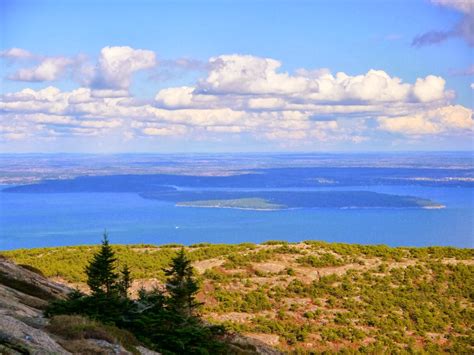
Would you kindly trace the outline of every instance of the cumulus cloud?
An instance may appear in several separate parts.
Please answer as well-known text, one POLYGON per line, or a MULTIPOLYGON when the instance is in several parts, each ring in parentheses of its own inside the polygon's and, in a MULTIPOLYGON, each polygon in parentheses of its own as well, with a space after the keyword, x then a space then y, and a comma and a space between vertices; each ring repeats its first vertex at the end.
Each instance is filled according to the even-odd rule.
POLYGON ((94 89, 103 91, 103 96, 110 92, 112 96, 121 95, 125 91, 127 91, 131 83, 133 74, 138 71, 152 68, 157 64, 155 53, 149 50, 134 49, 127 46, 116 46, 114 47, 104 47, 101 51, 97 63, 93 64, 85 55, 79 55, 72 57, 52 57, 35 55, 23 49, 13 48, 0 52, 0 57, 11 60, 30 59, 38 64, 31 67, 25 68, 21 68, 7 77, 11 80, 37 82, 54 81, 64 78, 66 74, 70 74, 71 77, 82 85, 90 87, 94 89))
POLYGON ((29 59, 34 57, 32 53, 24 49, 18 48, 12 48, 2 51, 0 51, 0 57, 14 60, 25 59, 29 59))
POLYGON ((248 55, 224 55, 211 58, 209 62, 211 69, 207 78, 199 82, 198 86, 198 90, 208 93, 245 94, 274 94, 302 92, 308 89, 308 82, 302 77, 293 77, 286 73, 278 73, 277 71, 282 64, 278 61, 273 59, 256 57, 248 55))
POLYGON ((174 137, 184 137, 188 139, 212 139, 224 136, 249 136, 259 141, 266 140, 291 144, 310 144, 314 142, 331 142, 346 141, 356 144, 366 141, 374 131, 386 131, 411 137, 439 134, 460 134, 472 131, 472 111, 459 105, 450 105, 454 94, 445 88, 446 82, 442 77, 429 75, 409 84, 381 70, 371 70, 359 75, 350 75, 340 72, 333 74, 327 69, 311 70, 301 69, 293 73, 282 71, 280 62, 270 58, 262 58, 245 55, 227 55, 211 58, 209 62, 210 70, 194 85, 163 88, 157 92, 153 100, 136 99, 130 96, 128 90, 133 72, 153 66, 157 59, 145 51, 122 47, 108 47, 101 55, 98 66, 93 69, 93 77, 108 81, 108 85, 83 87, 66 92, 52 86, 37 90, 27 89, 2 95, 0 103, 0 135, 7 139, 25 137, 96 136, 112 134, 122 135, 123 139, 154 139, 174 137))
POLYGON ((161 127, 147 127, 142 129, 143 134, 150 136, 179 136, 184 134, 187 132, 187 128, 185 126, 179 125, 167 125, 169 126, 161 127))
POLYGON ((413 88, 413 93, 416 99, 422 102, 428 102, 433 101, 440 100, 444 98, 448 95, 444 90, 445 86, 445 81, 442 77, 430 75, 425 78, 421 78, 417 79, 415 84, 413 88))
POLYGON ((34 82, 53 81, 58 80, 63 75, 69 65, 70 66, 73 62, 73 60, 65 57, 52 57, 42 60, 37 66, 30 68, 26 68, 20 69, 8 78, 12 80, 34 82))
POLYGON ((397 117, 382 117, 378 119, 380 129, 391 132, 412 135, 423 135, 436 134, 459 130, 472 130, 474 122, 472 116, 472 110, 459 105, 450 105, 423 112, 416 113, 409 115, 397 117))
POLYGON ((136 49, 126 46, 117 46, 113 47, 104 47, 101 51, 97 66, 93 69, 87 66, 85 74, 90 76, 90 85, 95 88, 100 89, 104 89, 127 90, 131 83, 133 73, 142 70, 151 68, 156 65, 156 57, 154 52, 149 50, 136 49))
POLYGON ((470 0, 430 0, 433 4, 452 9, 461 13, 462 15, 458 23, 451 29, 446 31, 436 30, 431 30, 425 33, 416 36, 412 41, 412 45, 416 47, 420 47, 428 45, 438 44, 454 37, 461 37, 467 42, 469 46, 474 46, 474 31, 473 27, 474 21, 474 3, 470 0))
POLYGON ((214 96, 210 95, 203 95, 197 94, 194 87, 182 86, 184 87, 179 87, 163 89, 159 91, 155 97, 155 101, 159 106, 172 109, 177 108, 205 107, 209 107, 213 102, 217 102, 218 98, 214 96))
POLYGON ((369 70, 366 74, 351 76, 339 71, 334 75, 327 69, 311 71, 305 70, 298 70, 294 75, 284 72, 278 72, 282 63, 270 58, 262 58, 246 55, 224 55, 210 59, 211 69, 206 78, 199 81, 192 93, 206 95, 218 95, 221 100, 223 95, 244 96, 255 96, 250 103, 252 108, 275 106, 282 107, 290 105, 296 105, 301 102, 323 103, 334 102, 344 103, 395 102, 414 100, 421 102, 426 102, 449 99, 453 94, 445 91, 445 82, 443 78, 432 76, 418 79, 415 84, 403 83, 400 78, 392 77, 382 70, 369 70))

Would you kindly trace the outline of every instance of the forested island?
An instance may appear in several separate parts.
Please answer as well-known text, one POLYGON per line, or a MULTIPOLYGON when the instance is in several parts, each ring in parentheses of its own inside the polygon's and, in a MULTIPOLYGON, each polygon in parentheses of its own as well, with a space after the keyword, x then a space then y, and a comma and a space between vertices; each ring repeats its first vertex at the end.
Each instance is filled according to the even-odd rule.
POLYGON ((261 210, 265 211, 282 209, 287 207, 283 205, 270 202, 264 199, 260 198, 242 198, 238 199, 207 200, 189 201, 180 202, 176 203, 176 206, 183 207, 192 207, 215 208, 231 208, 242 209, 261 210))
MULTIPOLYGON (((230 193, 214 192, 212 196, 232 196, 236 197, 241 196, 247 197, 225 199, 227 198, 204 200, 197 199, 189 201, 177 202, 175 206, 184 207, 230 208, 257 210, 263 211, 296 208, 337 208, 341 209, 346 208, 424 208, 431 209, 444 208, 443 205, 430 200, 411 196, 403 196, 386 194, 364 191, 326 191, 310 192, 262 192, 230 193)), ((160 193, 143 194, 144 197, 154 199, 160 199, 160 193)), ((202 198, 202 193, 198 194, 187 194, 186 196, 192 198, 202 198)))
MULTIPOLYGON (((130 279, 127 297, 139 299, 144 291, 164 290, 169 276, 165 271, 183 251, 192 265, 196 279, 196 302, 203 304, 196 309, 206 323, 223 327, 224 332, 238 333, 284 352, 301 353, 315 352, 338 353, 342 352, 381 353, 405 352, 434 354, 448 352, 459 354, 472 353, 474 272, 474 250, 446 247, 402 248, 308 241, 297 243, 271 241, 261 244, 198 244, 185 247, 181 245, 112 245, 111 249, 115 255, 117 272, 126 269, 130 279)), ((90 294, 91 287, 86 270, 101 246, 76 246, 68 247, 14 250, 1 253, 13 261, 43 273, 52 280, 77 288, 85 295, 90 294)))

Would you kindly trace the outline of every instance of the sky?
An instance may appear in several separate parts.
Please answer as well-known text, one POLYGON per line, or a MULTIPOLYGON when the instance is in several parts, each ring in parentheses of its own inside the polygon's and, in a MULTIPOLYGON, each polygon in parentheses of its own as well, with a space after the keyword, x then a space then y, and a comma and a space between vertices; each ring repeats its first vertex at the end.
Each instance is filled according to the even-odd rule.
POLYGON ((474 36, 474 0, 396 0, 244 1, 147 1, 141 0, 89 1, 1 0, 0 5, 0 152, 77 152, 100 153, 131 152, 273 152, 473 150, 474 36))

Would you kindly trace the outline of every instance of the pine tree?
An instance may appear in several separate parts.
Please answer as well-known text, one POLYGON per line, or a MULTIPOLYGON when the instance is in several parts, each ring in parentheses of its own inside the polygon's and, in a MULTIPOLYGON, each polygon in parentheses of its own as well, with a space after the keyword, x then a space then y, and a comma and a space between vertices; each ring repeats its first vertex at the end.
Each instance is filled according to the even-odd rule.
POLYGON ((104 233, 101 248, 99 252, 95 254, 90 264, 86 267, 87 283, 91 290, 93 295, 103 294, 110 295, 117 290, 118 275, 115 271, 116 256, 109 243, 107 233, 104 233))
POLYGON ((119 285, 120 292, 121 296, 126 297, 127 297, 127 294, 128 290, 131 286, 132 280, 131 273, 129 269, 128 265, 125 265, 121 271, 121 275, 119 285))
POLYGON ((199 289, 198 284, 194 277, 194 271, 190 261, 187 257, 183 249, 172 260, 171 265, 169 269, 164 269, 165 275, 168 276, 166 287, 169 294, 168 302, 172 309, 177 312, 190 317, 199 305, 202 305, 194 299, 199 289))

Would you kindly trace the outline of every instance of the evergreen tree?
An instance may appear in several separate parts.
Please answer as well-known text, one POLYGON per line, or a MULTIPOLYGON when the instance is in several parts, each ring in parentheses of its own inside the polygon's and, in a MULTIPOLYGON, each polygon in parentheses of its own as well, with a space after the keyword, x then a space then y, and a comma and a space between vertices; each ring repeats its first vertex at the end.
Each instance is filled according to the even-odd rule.
POLYGON ((165 354, 227 354, 227 345, 218 338, 226 332, 222 326, 211 326, 205 323, 194 312, 199 305, 195 298, 199 288, 193 274, 193 268, 183 249, 173 258, 169 269, 164 271, 168 277, 166 287, 167 293, 157 289, 150 291, 140 290, 138 299, 132 300, 127 297, 127 291, 131 283, 130 271, 127 265, 118 273, 115 272, 115 255, 108 242, 107 236, 105 233, 101 248, 95 255, 86 269, 88 284, 92 291, 92 295, 86 295, 79 292, 74 292, 65 300, 56 300, 50 303, 45 312, 48 316, 64 314, 80 314, 101 322, 114 325, 132 332, 138 339, 151 348, 165 354))
POLYGON ((119 288, 121 296, 126 297, 127 297, 127 294, 128 290, 131 286, 132 280, 131 273, 129 269, 128 265, 125 265, 121 271, 121 275, 120 279, 119 288))
POLYGON ((173 258, 169 269, 164 269, 165 275, 168 276, 166 287, 169 294, 168 303, 173 310, 186 316, 191 316, 197 307, 202 305, 194 299, 199 289, 198 284, 194 277, 194 271, 190 261, 187 257, 183 247, 174 259, 173 258))
POLYGON ((95 254, 90 264, 86 267, 87 283, 91 290, 93 295, 105 294, 110 295, 118 290, 118 275, 115 271, 116 256, 109 243, 107 233, 104 233, 101 248, 99 252, 95 254))

